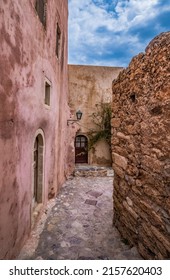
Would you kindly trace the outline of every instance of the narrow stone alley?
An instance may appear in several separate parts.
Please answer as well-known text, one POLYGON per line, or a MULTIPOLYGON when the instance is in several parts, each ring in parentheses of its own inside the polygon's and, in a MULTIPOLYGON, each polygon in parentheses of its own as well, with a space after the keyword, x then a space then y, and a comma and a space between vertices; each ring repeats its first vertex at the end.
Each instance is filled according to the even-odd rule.
POLYGON ((113 192, 113 177, 109 176, 110 177, 71 177, 62 187, 56 199, 49 203, 49 207, 48 214, 44 214, 41 220, 33 231, 29 239, 22 250, 19 256, 19 259, 62 260, 74 260, 93 259, 91 260, 104 259, 109 260, 113 259, 117 260, 126 259, 141 259, 135 247, 131 247, 127 245, 125 240, 122 240, 117 230, 112 226, 113 214, 113 204, 112 200, 113 192))

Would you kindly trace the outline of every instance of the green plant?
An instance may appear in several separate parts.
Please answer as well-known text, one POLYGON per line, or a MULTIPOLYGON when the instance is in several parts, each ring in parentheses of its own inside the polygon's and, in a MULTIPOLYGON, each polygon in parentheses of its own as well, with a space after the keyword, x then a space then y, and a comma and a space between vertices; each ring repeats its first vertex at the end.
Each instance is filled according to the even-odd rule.
POLYGON ((109 103, 100 103, 95 105, 96 109, 94 113, 89 116, 92 118, 92 121, 95 125, 96 127, 97 128, 92 130, 88 133, 89 139, 88 149, 90 150, 97 142, 103 139, 104 140, 108 143, 111 148, 111 104, 109 103))

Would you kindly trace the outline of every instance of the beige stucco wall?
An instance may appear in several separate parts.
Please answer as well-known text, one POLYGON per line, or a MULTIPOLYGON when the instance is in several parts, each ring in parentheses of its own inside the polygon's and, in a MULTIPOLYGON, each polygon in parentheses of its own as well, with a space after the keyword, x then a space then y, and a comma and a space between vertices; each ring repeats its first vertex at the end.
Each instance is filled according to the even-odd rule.
MULTIPOLYGON (((68 65, 69 79, 69 104, 73 114, 72 117, 75 118, 76 111, 80 109, 83 113, 82 119, 77 125, 77 135, 83 134, 87 136, 90 129, 95 129, 95 126, 90 116, 96 109, 94 104, 106 103, 110 103, 112 98, 112 82, 118 75, 122 68, 118 67, 91 66, 78 65, 68 65)), ((98 142, 93 149, 89 151, 88 160, 88 164, 94 165, 107 166, 111 165, 111 157, 108 144, 101 140, 99 144, 98 142)), ((68 129, 73 129, 74 125, 70 125, 68 129)), ((74 158, 74 151, 72 148, 72 155, 74 158)))

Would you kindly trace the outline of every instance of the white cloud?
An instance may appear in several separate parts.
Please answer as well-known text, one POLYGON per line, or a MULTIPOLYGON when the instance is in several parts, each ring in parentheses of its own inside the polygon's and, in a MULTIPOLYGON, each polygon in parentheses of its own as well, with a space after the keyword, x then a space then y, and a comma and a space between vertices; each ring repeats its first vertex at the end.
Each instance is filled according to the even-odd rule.
MULTIPOLYGON (((87 0, 83 1, 77 0, 69 0, 69 57, 70 63, 83 63, 88 64, 91 62, 100 65, 103 61, 107 62, 104 57, 108 50, 108 46, 113 46, 113 52, 115 45, 120 46, 124 43, 125 49, 127 44, 130 45, 135 45, 136 50, 143 48, 144 42, 139 41, 138 36, 131 36, 129 30, 134 27, 147 25, 148 21, 156 17, 159 11, 156 7, 160 0, 115 0, 111 1, 97 0, 87 0), (96 60, 95 56, 101 56, 102 53, 104 58, 96 60), (89 52, 91 53, 90 58, 89 57, 89 52), (93 52, 94 57, 91 56, 93 52), (102 27, 104 30, 102 33, 102 27)), ((118 60, 114 58, 112 62, 116 61, 117 63, 118 60)))

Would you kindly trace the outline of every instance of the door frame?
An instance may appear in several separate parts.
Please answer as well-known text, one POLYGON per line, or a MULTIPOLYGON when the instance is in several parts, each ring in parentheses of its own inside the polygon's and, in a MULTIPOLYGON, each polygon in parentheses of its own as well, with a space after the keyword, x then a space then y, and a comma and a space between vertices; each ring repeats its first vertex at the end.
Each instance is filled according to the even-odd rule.
POLYGON ((34 137, 32 148, 32 180, 31 199, 31 227, 33 227, 35 223, 37 217, 44 203, 45 199, 45 189, 44 185, 45 171, 45 144, 45 140, 44 133, 42 129, 38 129, 35 134, 34 137), (39 166, 36 166, 37 170, 36 178, 37 182, 37 196, 36 201, 34 197, 35 190, 35 151, 37 154, 37 165, 39 166), (37 150, 35 150, 35 146, 36 140, 38 145, 37 150))

